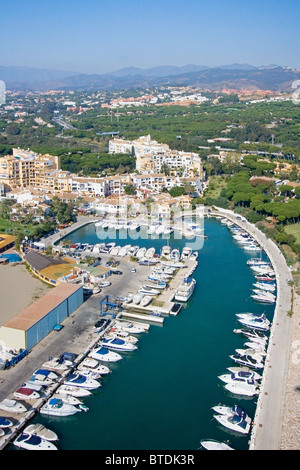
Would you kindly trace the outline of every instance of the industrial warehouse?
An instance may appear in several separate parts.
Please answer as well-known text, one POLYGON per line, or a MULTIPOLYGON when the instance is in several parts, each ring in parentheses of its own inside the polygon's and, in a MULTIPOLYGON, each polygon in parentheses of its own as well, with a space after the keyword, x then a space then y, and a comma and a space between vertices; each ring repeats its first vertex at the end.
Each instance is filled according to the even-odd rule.
POLYGON ((41 298, 29 306, 3 325, 0 329, 0 342, 10 349, 23 349, 30 350, 55 328, 56 326, 61 324, 64 320, 82 305, 83 301, 83 286, 65 283, 61 283, 56 287, 52 289, 41 298))

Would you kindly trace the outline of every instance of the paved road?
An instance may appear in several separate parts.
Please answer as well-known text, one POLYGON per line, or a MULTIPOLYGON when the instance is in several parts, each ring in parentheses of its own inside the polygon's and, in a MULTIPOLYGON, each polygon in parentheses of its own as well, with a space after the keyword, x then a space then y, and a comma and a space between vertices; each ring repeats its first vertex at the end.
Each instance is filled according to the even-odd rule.
POLYGON ((252 224, 237 218, 233 212, 219 209, 218 213, 226 217, 250 233, 259 243, 267 254, 271 262, 276 273, 277 283, 277 299, 273 322, 270 335, 268 351, 266 359, 262 383, 251 435, 250 450, 279 450, 280 448, 282 426, 286 383, 291 342, 292 320, 288 313, 291 308, 291 301, 292 299, 291 288, 287 282, 292 281, 292 275, 281 252, 274 242, 269 239, 252 224))

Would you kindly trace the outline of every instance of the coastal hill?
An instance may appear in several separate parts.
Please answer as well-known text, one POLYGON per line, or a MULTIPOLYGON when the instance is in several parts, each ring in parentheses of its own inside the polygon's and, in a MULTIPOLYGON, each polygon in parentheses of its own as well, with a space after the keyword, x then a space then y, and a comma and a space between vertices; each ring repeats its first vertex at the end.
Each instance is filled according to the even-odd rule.
POLYGON ((26 67, 0 67, 0 79, 5 81, 7 89, 16 90, 33 90, 46 91, 51 89, 64 90, 91 90, 95 89, 104 91, 140 87, 144 88, 165 85, 185 86, 192 85, 206 90, 217 91, 225 88, 282 91, 290 90, 293 82, 300 79, 300 71, 291 68, 274 65, 256 67, 248 64, 234 64, 215 67, 208 67, 204 65, 196 65, 191 64, 184 66, 161 66, 144 69, 132 67, 124 68, 107 74, 88 74, 55 70, 37 69, 26 67))

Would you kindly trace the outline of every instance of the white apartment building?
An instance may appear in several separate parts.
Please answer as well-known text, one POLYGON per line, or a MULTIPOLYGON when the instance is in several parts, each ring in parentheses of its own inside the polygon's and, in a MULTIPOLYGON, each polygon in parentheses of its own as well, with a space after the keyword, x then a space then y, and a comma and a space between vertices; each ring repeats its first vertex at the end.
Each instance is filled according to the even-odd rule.
POLYGON ((171 150, 167 144, 161 144, 151 139, 150 135, 146 136, 143 136, 138 139, 131 141, 120 139, 114 139, 109 142, 109 153, 113 154, 116 153, 134 153, 136 157, 136 169, 141 173, 161 173, 167 167, 171 176, 191 177, 195 176, 202 177, 203 171, 202 161, 197 153, 171 150))

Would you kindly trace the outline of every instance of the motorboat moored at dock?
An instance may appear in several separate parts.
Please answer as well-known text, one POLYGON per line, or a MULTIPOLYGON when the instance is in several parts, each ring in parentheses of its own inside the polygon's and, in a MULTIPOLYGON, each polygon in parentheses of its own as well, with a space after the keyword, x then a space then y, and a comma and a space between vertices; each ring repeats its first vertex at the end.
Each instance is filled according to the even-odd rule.
POLYGON ((188 301, 191 296, 193 293, 195 288, 196 282, 194 278, 185 278, 178 288, 176 292, 174 297, 176 301, 179 301, 184 302, 188 301))

